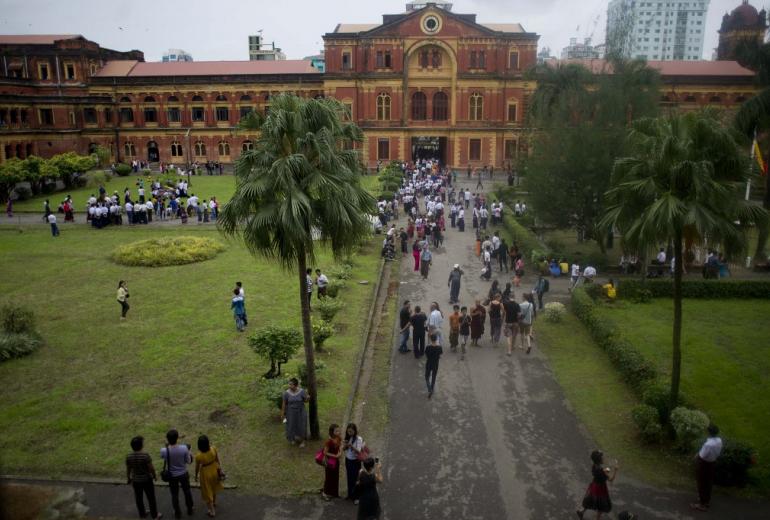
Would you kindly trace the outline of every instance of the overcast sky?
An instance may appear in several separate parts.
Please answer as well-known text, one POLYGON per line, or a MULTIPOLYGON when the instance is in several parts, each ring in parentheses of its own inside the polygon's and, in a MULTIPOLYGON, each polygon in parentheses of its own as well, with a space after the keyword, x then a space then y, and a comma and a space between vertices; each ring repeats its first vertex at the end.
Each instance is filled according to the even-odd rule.
MULTIPOLYGON (((337 23, 381 23, 381 15, 404 12, 405 0, 216 0, 0 0, 0 34, 81 34, 105 47, 120 50, 138 49, 144 51, 146 61, 158 61, 167 48, 181 48, 192 54, 195 60, 248 60, 248 36, 262 29, 266 41, 276 41, 290 59, 317 53, 323 46, 321 35, 334 29, 337 23)), ((459 13, 475 13, 479 22, 519 22, 528 31, 541 34, 540 47, 548 46, 557 57, 571 37, 583 38, 592 35, 595 42, 604 39, 607 0, 455 0, 453 11, 459 13)), ((723 14, 739 5, 742 0, 711 0, 705 32, 704 59, 710 59, 718 38, 717 33, 723 14)), ((752 0, 759 9, 761 0, 752 0)))

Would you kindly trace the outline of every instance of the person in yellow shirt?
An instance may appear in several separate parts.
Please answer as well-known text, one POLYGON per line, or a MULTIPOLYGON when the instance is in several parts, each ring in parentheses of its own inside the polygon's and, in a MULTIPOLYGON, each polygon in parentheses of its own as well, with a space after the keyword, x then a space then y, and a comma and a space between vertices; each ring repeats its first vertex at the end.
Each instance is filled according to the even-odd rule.
POLYGON ((568 274, 569 270, 569 265, 565 259, 561 259, 559 263, 559 267, 562 275, 564 275, 568 274))
POLYGON ((602 286, 603 291, 610 301, 614 301, 616 298, 616 289, 614 285, 614 281, 611 279, 609 279, 608 283, 602 286))

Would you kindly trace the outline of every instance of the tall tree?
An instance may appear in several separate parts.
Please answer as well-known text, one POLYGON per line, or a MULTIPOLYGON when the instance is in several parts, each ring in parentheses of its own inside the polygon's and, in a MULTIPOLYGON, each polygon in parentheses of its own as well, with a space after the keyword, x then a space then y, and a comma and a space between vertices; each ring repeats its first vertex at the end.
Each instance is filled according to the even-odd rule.
POLYGON ((524 160, 531 203, 538 217, 543 223, 560 228, 577 229, 578 239, 593 238, 602 248, 609 230, 597 227, 604 208, 603 196, 615 158, 623 155, 626 128, 632 119, 656 114, 659 100, 658 74, 642 61, 626 61, 618 59, 607 63, 595 74, 579 64, 551 66, 547 65, 534 70, 533 75, 538 82, 529 113, 530 125, 533 129, 532 154, 524 160))
POLYGON ((638 253, 644 253, 661 244, 673 243, 675 264, 674 277, 674 314, 672 339, 671 406, 677 405, 680 386, 681 358, 683 247, 685 239, 699 241, 707 240, 711 246, 721 245, 729 258, 743 251, 748 225, 767 220, 767 212, 760 206, 742 199, 740 182, 746 179, 745 157, 730 131, 722 126, 714 111, 704 111, 636 121, 628 133, 630 155, 617 160, 613 169, 611 188, 606 192, 607 210, 603 220, 604 225, 618 227, 627 246, 638 253))
POLYGON ((344 107, 333 99, 304 99, 289 94, 272 97, 269 115, 264 118, 251 114, 241 122, 242 129, 259 134, 253 149, 242 154, 235 164, 236 188, 234 196, 223 208, 219 224, 224 234, 240 237, 253 254, 278 262, 297 276, 308 383, 310 432, 313 439, 319 438, 317 390, 309 303, 306 288, 306 267, 316 262, 316 239, 331 250, 336 258, 347 256, 370 232, 369 216, 374 212, 375 200, 360 184, 361 171, 359 157, 351 144, 362 140, 362 131, 353 124, 339 122, 344 107))

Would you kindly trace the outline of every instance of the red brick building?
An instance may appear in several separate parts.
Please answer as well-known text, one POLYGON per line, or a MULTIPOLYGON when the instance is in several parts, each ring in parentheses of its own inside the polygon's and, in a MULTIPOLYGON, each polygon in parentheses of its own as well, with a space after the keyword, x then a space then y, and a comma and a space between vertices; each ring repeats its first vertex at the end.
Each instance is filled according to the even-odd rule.
MULTIPOLYGON (((345 104, 352 119, 364 130, 363 159, 371 167, 379 161, 436 155, 454 167, 489 165, 501 167, 526 151, 527 130, 525 122, 528 100, 537 85, 523 74, 535 64, 538 36, 516 23, 478 23, 475 15, 452 13, 444 3, 409 4, 405 13, 383 16, 380 24, 340 24, 324 36, 326 72, 322 74, 306 60, 145 63, 140 51, 120 52, 102 48, 79 35, 0 36, 0 161, 33 154, 47 157, 65 151, 88 152, 99 144, 111 150, 112 160, 181 163, 211 160, 229 163, 250 146, 254 136, 245 135, 236 128, 240 117, 249 110, 268 111, 271 96, 288 91, 304 97, 333 96, 345 104)), ((756 92, 752 73, 731 61, 650 63, 661 71, 663 82, 662 103, 682 110, 710 104, 733 108, 756 92)), ((597 74, 604 70, 603 62, 587 63, 597 74)))

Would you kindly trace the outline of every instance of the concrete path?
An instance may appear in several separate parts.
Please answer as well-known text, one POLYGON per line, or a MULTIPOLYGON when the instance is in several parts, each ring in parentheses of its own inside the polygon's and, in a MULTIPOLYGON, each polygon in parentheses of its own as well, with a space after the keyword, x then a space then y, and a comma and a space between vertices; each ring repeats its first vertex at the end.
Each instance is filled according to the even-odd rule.
MULTIPOLYGON (((507 357, 503 340, 497 348, 490 345, 488 320, 481 348, 471 348, 464 361, 445 344, 433 398, 428 400, 424 377, 424 359, 417 361, 411 353, 399 354, 394 346, 390 387, 390 438, 383 464, 386 482, 381 486, 386 519, 564 519, 575 518, 575 511, 590 480, 590 453, 595 446, 565 402, 563 393, 536 345, 529 356, 520 350, 507 357)), ((475 234, 469 225, 464 233, 448 227, 444 247, 434 251, 434 262, 427 282, 414 272, 411 254, 403 260, 400 301, 407 299, 427 310, 431 301, 438 301, 447 318, 450 311, 447 277, 454 263, 459 263, 465 273, 460 294, 461 304, 471 306, 476 298, 486 296, 490 283, 480 279, 481 265, 473 250, 475 234)), ((695 495, 653 489, 629 480, 622 471, 611 489, 615 513, 627 509, 646 519, 696 518, 688 507, 695 495)), ((770 505, 742 502, 716 497, 709 518, 770 519, 770 505)), ((521 302, 521 290, 531 290, 535 279, 529 274, 515 296, 521 302)), ((500 275, 493 266, 493 276, 504 285, 511 275, 500 275)), ((445 319, 444 337, 448 339, 448 319, 445 319)))

